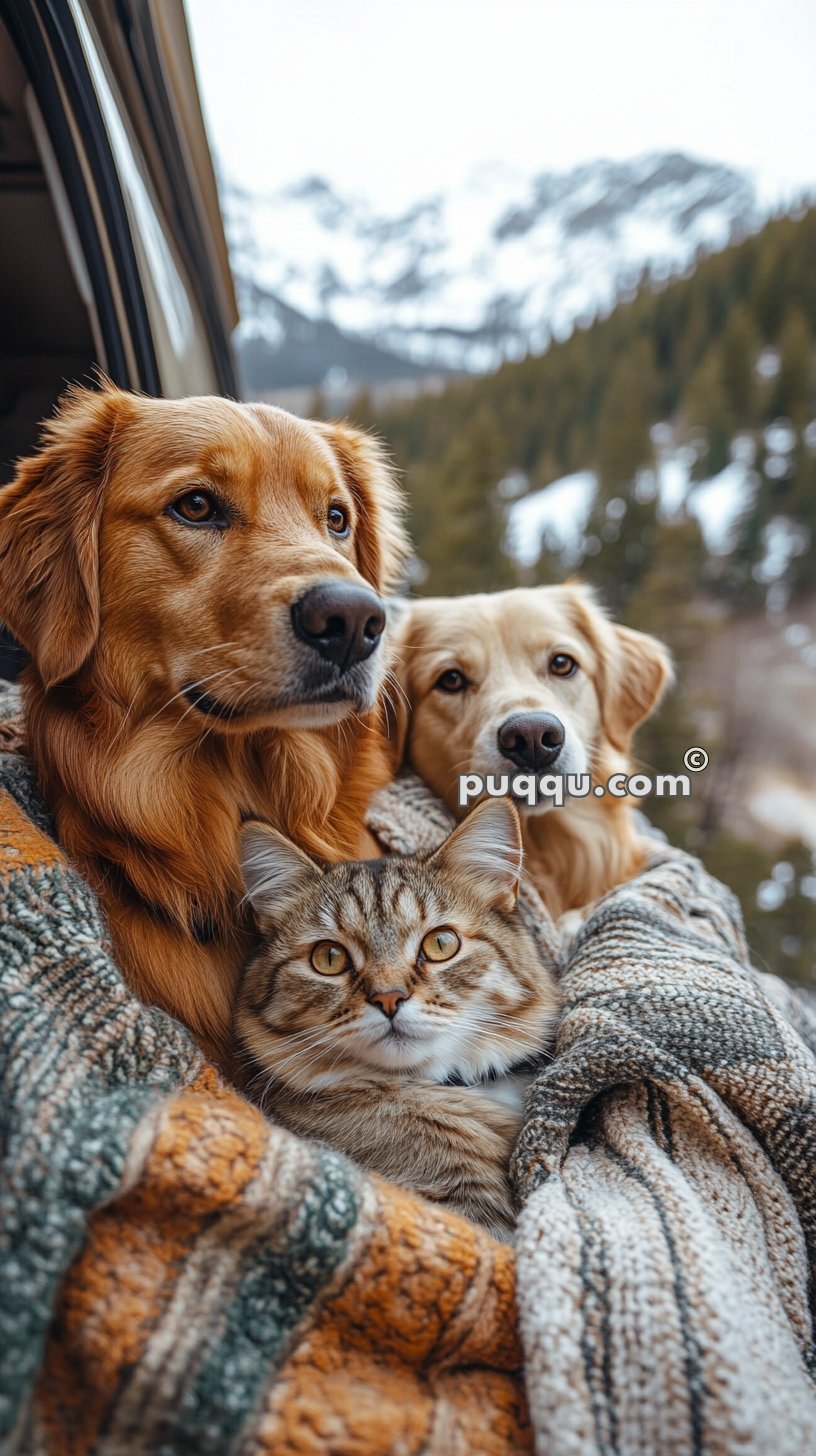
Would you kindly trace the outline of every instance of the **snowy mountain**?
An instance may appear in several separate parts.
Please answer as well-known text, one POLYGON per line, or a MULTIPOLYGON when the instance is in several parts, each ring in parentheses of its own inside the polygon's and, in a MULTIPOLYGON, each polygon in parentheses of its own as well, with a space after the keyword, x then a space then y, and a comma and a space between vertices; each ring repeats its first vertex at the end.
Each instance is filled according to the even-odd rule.
POLYGON ((687 267, 699 249, 713 250, 754 228, 761 219, 755 189, 748 176, 727 166, 664 152, 621 162, 602 160, 562 173, 546 172, 529 178, 498 164, 485 165, 449 194, 421 198, 396 216, 378 212, 366 198, 341 195, 326 178, 312 177, 263 198, 226 186, 223 199, 244 316, 238 344, 245 361, 252 358, 256 389, 265 373, 272 388, 288 383, 321 384, 330 369, 356 382, 371 382, 450 370, 484 371, 566 334, 576 321, 609 309, 620 295, 635 286, 647 264, 658 277, 687 267))

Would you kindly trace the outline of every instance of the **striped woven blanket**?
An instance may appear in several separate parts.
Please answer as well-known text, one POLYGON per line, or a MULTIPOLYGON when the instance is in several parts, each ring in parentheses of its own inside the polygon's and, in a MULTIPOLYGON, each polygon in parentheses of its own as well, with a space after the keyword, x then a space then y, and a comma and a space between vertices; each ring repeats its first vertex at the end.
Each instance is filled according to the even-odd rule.
MULTIPOLYGON (((587 923, 564 968, 566 1010, 554 1061, 534 1087, 513 1170, 521 1211, 516 1252, 439 1209, 358 1171, 339 1155, 279 1130, 219 1079, 178 1023, 134 1000, 113 962, 94 897, 61 856, 23 757, 0 755, 0 942, 2 1067, 0 1229, 0 1437, 8 1452, 255 1456, 496 1456, 529 1451, 577 1456, 816 1452, 811 1273, 816 1239, 816 1031, 791 992, 750 970, 732 898, 687 857, 662 851, 640 879, 608 896, 587 923)), ((446 815, 414 781, 394 785, 375 803, 370 822, 388 848, 405 849, 442 839, 446 815)))

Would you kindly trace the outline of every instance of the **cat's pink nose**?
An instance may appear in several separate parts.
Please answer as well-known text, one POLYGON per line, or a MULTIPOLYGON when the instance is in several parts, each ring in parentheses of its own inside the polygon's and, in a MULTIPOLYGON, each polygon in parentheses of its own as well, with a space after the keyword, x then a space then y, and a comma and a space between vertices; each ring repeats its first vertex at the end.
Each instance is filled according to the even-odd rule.
POLYGON ((369 1001, 380 1009, 387 1018, 393 1019, 400 1005, 407 1000, 407 992, 401 988, 384 991, 375 991, 369 997, 369 1001))

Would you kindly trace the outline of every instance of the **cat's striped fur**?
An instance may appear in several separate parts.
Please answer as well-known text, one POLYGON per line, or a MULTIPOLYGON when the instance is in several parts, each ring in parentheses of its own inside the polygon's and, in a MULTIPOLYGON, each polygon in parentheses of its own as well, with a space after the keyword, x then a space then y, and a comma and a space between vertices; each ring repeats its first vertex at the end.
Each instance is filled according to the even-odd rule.
POLYGON ((330 1142, 367 1168, 449 1206, 505 1237, 513 1222, 506 1167, 521 1117, 521 1105, 513 1106, 503 1074, 545 1048, 557 1009, 556 985, 515 909, 522 858, 519 819, 510 801, 501 798, 480 804, 435 852, 319 868, 275 830, 256 822, 245 826, 242 843, 244 877, 262 935, 262 945, 243 974, 236 1014, 236 1034, 257 1064, 264 1108, 292 1130, 330 1142))

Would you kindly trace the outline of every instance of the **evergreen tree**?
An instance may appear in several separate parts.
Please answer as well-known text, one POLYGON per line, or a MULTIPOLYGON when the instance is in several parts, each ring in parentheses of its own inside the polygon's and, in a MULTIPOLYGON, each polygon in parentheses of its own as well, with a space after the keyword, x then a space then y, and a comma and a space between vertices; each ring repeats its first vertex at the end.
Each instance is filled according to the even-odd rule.
POLYGON ((719 371, 728 417, 729 427, 733 430, 753 423, 756 396, 755 375, 755 364, 758 351, 757 338, 746 309, 741 303, 730 314, 721 339, 719 353, 719 371))
POLYGON ((612 372, 599 420, 597 458, 601 495, 604 500, 619 496, 628 490, 638 470, 652 463, 653 455, 649 431, 654 420, 653 405, 653 384, 649 362, 642 344, 637 344, 612 372))
POLYGON ((814 344, 807 321, 801 309, 795 308, 788 312, 780 337, 780 368, 771 397, 770 417, 783 416, 802 427, 814 414, 814 344))
POLYGON ((732 427, 717 347, 711 347, 693 374, 682 402, 681 413, 685 433, 700 440, 700 449, 692 469, 693 478, 699 480, 717 475, 729 463, 732 427))
POLYGON ((467 432, 452 443, 437 470, 429 470, 423 484, 424 513, 417 521, 417 549, 429 572, 423 589, 430 593, 453 594, 494 590, 515 584, 515 571, 502 549, 505 526, 504 512, 496 488, 503 474, 501 438, 493 413, 482 409, 467 432))

